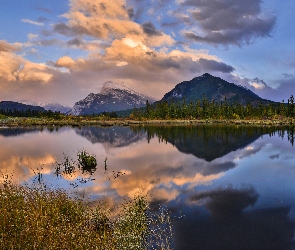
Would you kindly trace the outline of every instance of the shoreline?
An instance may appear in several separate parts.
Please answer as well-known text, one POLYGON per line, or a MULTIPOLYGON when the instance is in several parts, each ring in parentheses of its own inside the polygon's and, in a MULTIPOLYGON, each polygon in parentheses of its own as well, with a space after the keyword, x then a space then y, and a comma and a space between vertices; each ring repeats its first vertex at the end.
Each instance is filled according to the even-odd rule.
POLYGON ((62 120, 51 120, 36 118, 7 118, 0 120, 0 128, 24 127, 39 126, 100 126, 106 127, 115 126, 125 126, 148 125, 205 125, 203 124, 214 125, 218 124, 221 125, 248 125, 271 126, 294 126, 295 122, 295 119, 289 118, 284 119, 280 120, 276 119, 275 120, 269 119, 261 120, 257 119, 245 120, 240 119, 238 120, 231 119, 225 120, 208 119, 206 120, 188 119, 162 120, 140 120, 120 119, 100 120, 82 119, 78 120, 74 119, 62 120))

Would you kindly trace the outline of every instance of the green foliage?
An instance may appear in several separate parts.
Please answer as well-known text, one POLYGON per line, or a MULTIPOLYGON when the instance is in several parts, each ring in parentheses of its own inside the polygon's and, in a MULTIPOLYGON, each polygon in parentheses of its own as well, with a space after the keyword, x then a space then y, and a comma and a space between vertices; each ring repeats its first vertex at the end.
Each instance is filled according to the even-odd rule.
POLYGON ((202 98, 195 101, 190 101, 189 104, 185 98, 177 100, 161 101, 152 105, 147 102, 145 108, 135 108, 129 118, 141 120, 150 119, 250 119, 271 119, 275 118, 279 115, 285 117, 295 118, 295 102, 292 94, 287 104, 281 103, 253 103, 249 102, 245 106, 236 100, 230 103, 225 96, 223 101, 218 102, 214 101, 209 101, 207 97, 204 94, 202 98))
POLYGON ((96 169, 97 163, 96 159, 94 155, 91 155, 84 150, 80 151, 79 151, 77 155, 78 159, 80 170, 81 168, 84 174, 84 171, 89 171, 87 172, 93 173, 96 169))

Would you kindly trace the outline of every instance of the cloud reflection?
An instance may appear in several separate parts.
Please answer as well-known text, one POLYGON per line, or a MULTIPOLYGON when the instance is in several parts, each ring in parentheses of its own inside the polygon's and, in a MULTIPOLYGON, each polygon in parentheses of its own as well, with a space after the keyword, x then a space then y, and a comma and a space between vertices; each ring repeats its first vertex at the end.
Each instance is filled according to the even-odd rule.
POLYGON ((205 205, 210 212, 214 217, 223 216, 230 216, 240 214, 246 208, 251 205, 252 207, 258 199, 258 195, 256 191, 255 191, 253 187, 249 187, 238 190, 230 187, 226 189, 220 189, 208 191, 196 194, 191 196, 189 200, 197 202, 207 198, 208 200, 205 205))
POLYGON ((210 212, 212 216, 209 217, 203 213, 201 208, 197 209, 198 213, 188 215, 185 220, 179 220, 175 223, 176 231, 176 245, 177 249, 267 249, 292 249, 294 242, 292 239, 294 234, 295 224, 289 217, 290 207, 270 208, 248 211, 244 211, 244 209, 255 204, 258 199, 258 195, 253 187, 245 187, 237 189, 231 187, 226 189, 218 189, 191 195, 190 200, 197 203, 201 200, 205 200, 204 205, 210 212))

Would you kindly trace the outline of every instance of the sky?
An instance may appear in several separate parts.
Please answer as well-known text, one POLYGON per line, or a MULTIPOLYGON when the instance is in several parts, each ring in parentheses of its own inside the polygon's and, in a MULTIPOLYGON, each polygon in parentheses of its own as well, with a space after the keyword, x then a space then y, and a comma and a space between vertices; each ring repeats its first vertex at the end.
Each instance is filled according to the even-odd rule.
POLYGON ((99 93, 104 83, 108 81, 119 83, 123 82, 135 90, 155 98, 160 99, 180 82, 190 80, 205 73, 220 77, 230 82, 247 87, 263 98, 278 101, 287 101, 291 94, 295 95, 295 16, 293 12, 295 8, 295 1, 291 0, 280 1, 276 0, 159 0, 47 0, 0 0, 0 101, 18 101, 55 102, 65 105, 72 106, 78 101, 85 98, 89 93, 99 93))

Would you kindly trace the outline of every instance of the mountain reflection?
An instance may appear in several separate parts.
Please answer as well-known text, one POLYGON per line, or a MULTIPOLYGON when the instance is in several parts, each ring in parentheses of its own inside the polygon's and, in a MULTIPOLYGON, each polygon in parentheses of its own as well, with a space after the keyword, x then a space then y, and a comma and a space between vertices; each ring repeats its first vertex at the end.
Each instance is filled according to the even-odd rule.
MULTIPOLYGON (((134 132, 139 132, 143 129, 147 134, 147 138, 149 142, 155 136, 159 138, 159 141, 172 143, 180 152, 193 155, 210 162, 217 158, 219 158, 231 152, 245 147, 255 141, 261 136, 265 134, 273 135, 279 131, 284 131, 277 127, 239 126, 209 125, 185 126, 164 126, 159 126, 133 127, 134 132)), ((289 141, 293 144, 294 142, 294 128, 291 127, 286 129, 289 141)), ((281 132, 282 136, 285 133, 281 132)))
POLYGON ((75 132, 79 135, 86 138, 88 140, 92 143, 94 144, 96 143, 100 143, 104 145, 106 149, 109 148, 123 147, 139 141, 145 138, 144 132, 142 131, 137 132, 139 133, 133 133, 133 131, 128 127, 117 127, 119 126, 111 127, 106 127, 108 128, 103 127, 85 126, 86 127, 75 128, 75 132))

